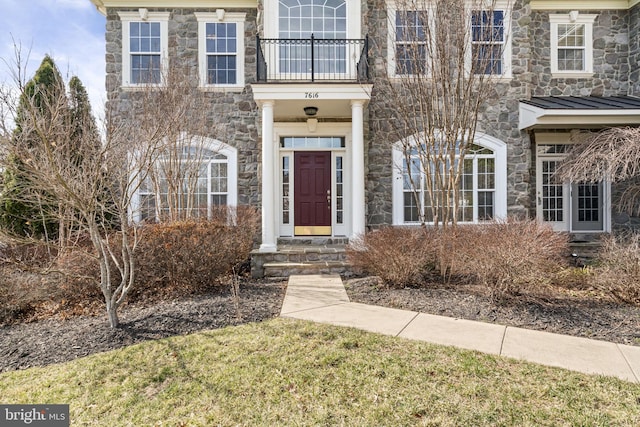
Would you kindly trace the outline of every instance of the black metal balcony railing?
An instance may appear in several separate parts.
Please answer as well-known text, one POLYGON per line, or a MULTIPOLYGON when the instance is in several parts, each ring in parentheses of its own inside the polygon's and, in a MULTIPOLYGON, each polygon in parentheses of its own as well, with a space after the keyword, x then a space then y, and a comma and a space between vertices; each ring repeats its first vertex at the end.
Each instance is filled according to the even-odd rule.
POLYGON ((313 35, 308 39, 262 39, 257 37, 257 82, 282 81, 347 81, 368 82, 370 78, 368 64, 368 36, 364 39, 316 39, 313 35))

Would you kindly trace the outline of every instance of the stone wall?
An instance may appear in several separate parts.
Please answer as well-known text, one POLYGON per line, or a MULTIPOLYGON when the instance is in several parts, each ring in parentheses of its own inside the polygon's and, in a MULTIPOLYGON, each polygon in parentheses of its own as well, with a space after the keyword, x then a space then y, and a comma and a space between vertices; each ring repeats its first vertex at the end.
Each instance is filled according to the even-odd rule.
MULTIPOLYGON (((508 210, 510 214, 535 216, 535 160, 529 134, 518 130, 519 101, 534 96, 607 96, 633 94, 640 95, 638 62, 640 58, 640 6, 635 6, 632 11, 621 10, 585 11, 580 13, 598 13, 593 29, 594 63, 594 75, 587 78, 554 78, 551 73, 551 37, 549 19, 549 13, 568 13, 568 11, 531 11, 529 0, 518 0, 513 3, 511 40, 512 54, 512 78, 497 83, 493 95, 486 102, 480 117, 479 130, 503 141, 508 145, 507 185, 508 189, 508 210)), ((391 144, 397 140, 385 119, 392 116, 395 101, 384 92, 387 53, 388 21, 385 2, 380 0, 369 1, 363 23, 372 41, 372 71, 376 83, 369 108, 371 136, 368 147, 368 223, 373 226, 390 223, 392 219, 392 183, 391 144)))
MULTIPOLYGON (((515 1, 513 10, 511 43, 512 47, 513 78, 497 81, 492 94, 486 101, 480 116, 478 131, 485 133, 506 143, 508 148, 507 183, 508 191, 508 214, 521 215, 530 215, 532 198, 531 151, 528 133, 518 131, 519 100, 527 98, 530 92, 529 56, 532 49, 528 29, 530 23, 528 1, 515 1)), ((374 89, 369 107, 371 136, 368 146, 368 174, 367 178, 368 212, 368 225, 375 226, 392 223, 392 144, 398 140, 388 118, 393 116, 397 97, 391 96, 385 91, 389 24, 385 2, 380 0, 370 1, 364 20, 364 28, 368 29, 371 42, 372 62, 372 73, 374 80, 374 89)))
MULTIPOLYGON (((519 101, 534 96, 565 95, 585 96, 590 95, 606 96, 625 94, 640 95, 640 4, 629 11, 585 11, 580 13, 598 13, 594 28, 594 76, 582 79, 560 79, 552 77, 550 66, 550 35, 549 14, 560 12, 530 11, 530 0, 514 0, 511 20, 512 78, 498 81, 491 97, 484 104, 478 130, 505 142, 508 147, 507 183, 508 191, 508 213, 522 215, 535 215, 535 163, 529 134, 518 130, 519 101)), ((398 139, 386 120, 395 109, 395 101, 385 92, 388 42, 388 22, 386 0, 362 0, 362 32, 370 36, 370 65, 374 86, 370 104, 365 113, 365 146, 367 214, 367 224, 372 227, 392 223, 392 144, 398 139)), ((245 89, 237 92, 206 92, 211 107, 208 111, 208 120, 212 125, 206 136, 220 140, 238 149, 238 203, 260 207, 260 113, 253 99, 250 84, 255 81, 256 31, 264 25, 256 18, 263 5, 259 0, 257 9, 228 9, 246 13, 245 34, 245 89)), ((122 27, 116 10, 110 9, 107 16, 106 53, 106 84, 109 108, 122 114, 126 109, 135 108, 136 91, 121 91, 122 27)), ((150 11, 169 11, 169 47, 172 55, 195 69, 198 65, 197 22, 192 8, 150 9, 150 11)), ((215 11, 211 8, 196 11, 215 11)))
MULTIPOLYGON (((225 91, 210 91, 204 92, 210 106, 207 110, 206 127, 201 136, 214 138, 238 149, 238 204, 260 207, 260 187, 258 174, 260 159, 260 115, 257 106, 253 100, 250 84, 255 80, 256 42, 256 9, 229 9, 228 12, 246 12, 245 33, 245 86, 243 90, 225 91)), ((116 10, 110 9, 107 15, 106 32, 106 85, 109 111, 117 112, 115 119, 125 116, 125 110, 134 108, 141 95, 134 90, 121 90, 122 74, 122 25, 116 10)), ((196 72, 198 68, 198 23, 193 12, 200 11, 212 12, 216 9, 150 9, 150 11, 170 11, 168 30, 169 60, 191 68, 196 72)))
POLYGON ((594 72, 592 77, 584 78, 554 78, 551 73, 551 36, 549 20, 549 15, 553 13, 568 13, 569 11, 558 12, 552 11, 532 11, 531 16, 531 24, 530 31, 532 43, 531 64, 532 78, 531 82, 531 96, 600 96, 627 95, 629 88, 629 64, 628 60, 629 48, 628 11, 623 10, 580 11, 581 14, 597 14, 593 29, 593 46, 594 72))
POLYGON ((631 86, 629 95, 640 96, 640 4, 635 5, 629 13, 629 51, 630 80, 631 86))

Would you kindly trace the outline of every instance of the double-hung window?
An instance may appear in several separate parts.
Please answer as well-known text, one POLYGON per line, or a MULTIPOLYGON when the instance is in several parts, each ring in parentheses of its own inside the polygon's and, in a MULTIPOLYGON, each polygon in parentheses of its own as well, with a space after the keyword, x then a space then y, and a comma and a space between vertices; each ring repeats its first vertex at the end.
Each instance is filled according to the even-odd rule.
POLYGON ((472 55, 472 70, 474 74, 483 74, 502 75, 504 70, 505 36, 505 14, 504 10, 476 10, 472 12, 471 25, 472 55))
POLYGON ((597 15, 587 15, 576 12, 572 12, 568 14, 554 14, 550 15, 551 32, 551 73, 561 76, 588 75, 593 73, 593 24, 597 15))
POLYGON ((199 68, 201 85, 205 87, 222 88, 228 87, 237 88, 244 88, 244 31, 245 13, 237 13, 227 12, 223 14, 203 12, 196 12, 199 28, 199 68))
POLYGON ((468 53, 465 57, 470 61, 465 65, 472 74, 488 74, 504 77, 510 77, 511 73, 510 61, 511 57, 509 36, 510 26, 510 16, 509 1, 497 0, 492 9, 464 10, 454 11, 431 5, 423 10, 408 10, 394 9, 395 5, 391 5, 388 11, 390 23, 389 45, 393 47, 388 55, 390 75, 395 76, 425 74, 429 74, 429 67, 438 67, 439 58, 431 59, 429 55, 448 50, 443 46, 437 46, 444 40, 449 40, 442 35, 450 29, 442 29, 441 25, 452 25, 450 21, 455 21, 453 13, 464 13, 466 29, 456 29, 456 31, 466 31, 467 37, 461 37, 456 40, 465 40, 468 53))
POLYGON ((166 60, 168 42, 167 34, 169 13, 163 12, 147 12, 143 14, 138 12, 119 12, 122 24, 122 86, 137 86, 147 84, 162 84, 163 67, 166 60))
POLYGON ((426 30, 427 32, 427 11, 422 10, 418 11, 397 10, 395 14, 395 75, 407 75, 424 74, 426 71, 427 49, 426 30))

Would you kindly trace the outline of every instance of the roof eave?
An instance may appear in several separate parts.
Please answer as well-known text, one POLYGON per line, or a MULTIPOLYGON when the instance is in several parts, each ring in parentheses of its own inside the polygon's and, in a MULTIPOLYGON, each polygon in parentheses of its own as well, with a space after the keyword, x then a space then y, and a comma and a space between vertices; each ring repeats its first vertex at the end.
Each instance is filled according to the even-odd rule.
POLYGON ((640 109, 599 109, 595 110, 579 109, 544 109, 526 104, 520 103, 519 122, 519 130, 552 129, 600 128, 629 125, 636 126, 640 125, 640 109))
POLYGON ((102 15, 106 16, 107 12, 106 8, 104 4, 103 0, 90 0, 94 5, 96 8, 102 15))
POLYGON ((107 8, 144 8, 167 7, 173 7, 196 8, 202 7, 213 8, 258 8, 258 0, 90 0, 102 13, 106 13, 107 8))

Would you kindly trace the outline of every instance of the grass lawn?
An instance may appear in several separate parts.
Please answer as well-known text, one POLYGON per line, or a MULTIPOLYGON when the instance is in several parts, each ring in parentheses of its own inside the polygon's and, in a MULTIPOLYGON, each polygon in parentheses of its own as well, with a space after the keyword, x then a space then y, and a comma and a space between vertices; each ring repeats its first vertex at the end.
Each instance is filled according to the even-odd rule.
POLYGON ((373 334, 357 330, 276 318, 265 323, 250 324, 145 343, 63 364, 0 374, 0 403, 70 403, 72 425, 128 426, 309 425, 397 426, 402 425, 550 425, 640 425, 640 386, 615 379, 587 375, 471 352, 373 334))

